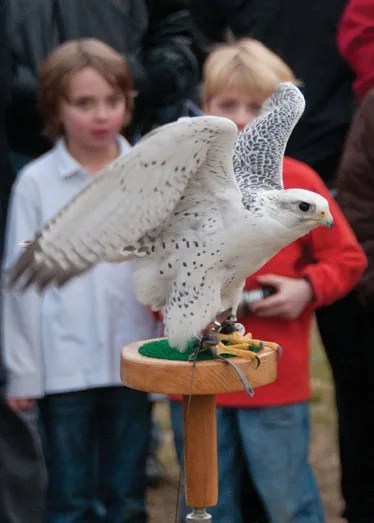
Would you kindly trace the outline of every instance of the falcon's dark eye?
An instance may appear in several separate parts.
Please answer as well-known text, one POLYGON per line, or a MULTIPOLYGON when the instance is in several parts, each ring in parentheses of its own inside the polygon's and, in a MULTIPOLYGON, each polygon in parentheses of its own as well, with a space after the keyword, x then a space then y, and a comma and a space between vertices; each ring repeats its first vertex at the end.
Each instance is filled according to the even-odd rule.
POLYGON ((310 204, 306 202, 300 202, 299 205, 299 209, 303 212, 307 212, 310 208, 310 204))

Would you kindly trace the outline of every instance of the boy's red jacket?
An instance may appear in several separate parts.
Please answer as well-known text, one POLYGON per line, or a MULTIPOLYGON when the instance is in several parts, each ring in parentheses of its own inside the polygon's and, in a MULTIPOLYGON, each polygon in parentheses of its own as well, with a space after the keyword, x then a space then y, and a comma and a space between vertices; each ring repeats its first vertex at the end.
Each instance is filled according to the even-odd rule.
MULTIPOLYGON (((317 174, 307 165, 291 158, 284 157, 283 174, 285 188, 303 188, 319 193, 328 199, 335 226, 331 229, 321 227, 314 229, 310 233, 284 248, 254 275, 247 279, 245 289, 257 288, 256 276, 260 274, 276 274, 293 278, 307 277, 313 288, 315 300, 297 319, 291 320, 261 318, 251 315, 240 319, 247 331, 251 332, 254 338, 277 342, 283 348, 283 356, 279 359, 277 379, 274 383, 255 389, 255 395, 252 399, 243 392, 229 393, 217 395, 217 404, 227 406, 263 407, 297 402, 310 399, 309 342, 314 309, 331 303, 347 294, 355 285, 366 267, 366 258, 351 229, 338 206, 317 174)), ((337 324, 336 328, 345 328, 337 324)))

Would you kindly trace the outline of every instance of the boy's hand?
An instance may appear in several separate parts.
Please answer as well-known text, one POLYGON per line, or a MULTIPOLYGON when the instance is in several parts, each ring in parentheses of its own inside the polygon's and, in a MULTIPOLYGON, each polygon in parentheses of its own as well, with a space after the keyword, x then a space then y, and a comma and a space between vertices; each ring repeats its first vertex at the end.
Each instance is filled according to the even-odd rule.
POLYGON ((35 400, 27 398, 8 398, 7 401, 8 406, 16 413, 24 411, 31 409, 35 402, 35 400))
POLYGON ((303 312, 306 307, 313 299, 313 290, 308 281, 302 278, 297 279, 271 274, 259 276, 257 279, 261 285, 269 285, 275 289, 275 293, 268 297, 260 300, 248 306, 250 311, 260 317, 273 317, 290 320, 297 318, 303 312))

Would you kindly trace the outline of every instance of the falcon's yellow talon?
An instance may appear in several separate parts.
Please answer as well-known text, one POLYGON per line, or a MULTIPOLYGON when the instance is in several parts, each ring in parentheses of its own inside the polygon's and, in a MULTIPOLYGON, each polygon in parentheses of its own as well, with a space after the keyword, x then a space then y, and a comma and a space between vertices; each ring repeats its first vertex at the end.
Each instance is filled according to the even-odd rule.
POLYGON ((251 359, 253 357, 244 355, 249 353, 253 354, 257 354, 255 352, 251 351, 250 346, 255 347, 261 350, 265 347, 271 348, 272 350, 276 351, 280 354, 282 353, 282 349, 277 343, 269 341, 265 341, 257 339, 253 339, 251 333, 247 333, 243 336, 239 332, 235 331, 230 334, 215 333, 216 337, 220 340, 220 344, 225 348, 225 352, 234 354, 251 359), (225 345, 221 342, 228 342, 228 345, 225 345))
POLYGON ((244 344, 230 345, 225 345, 221 342, 219 342, 215 349, 218 355, 227 354, 232 354, 236 356, 251 360, 256 359, 258 360, 256 353, 250 350, 247 342, 244 346, 244 344))
POLYGON ((282 349, 279 344, 275 343, 275 342, 259 340, 252 339, 251 342, 251 344, 255 346, 259 346, 261 348, 267 347, 272 349, 280 354, 282 354, 282 349))

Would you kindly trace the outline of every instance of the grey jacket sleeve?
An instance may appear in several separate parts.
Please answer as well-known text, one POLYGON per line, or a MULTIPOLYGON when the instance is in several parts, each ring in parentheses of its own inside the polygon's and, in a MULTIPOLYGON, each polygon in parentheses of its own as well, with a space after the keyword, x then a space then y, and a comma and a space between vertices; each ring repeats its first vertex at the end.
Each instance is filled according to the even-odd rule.
MULTIPOLYGON (((41 325, 42 296, 33 289, 23 292, 19 290, 6 288, 3 295, 2 308, 2 318, 3 324, 2 333, 5 365, 7 369, 8 385, 7 396, 12 397, 35 398, 44 396, 43 356, 42 352, 41 325)), ((21 250, 21 242, 32 238, 39 227, 38 196, 37 189, 29 178, 23 178, 22 174, 14 188, 12 196, 8 223, 7 240, 3 267, 5 271, 13 264, 21 250)))

